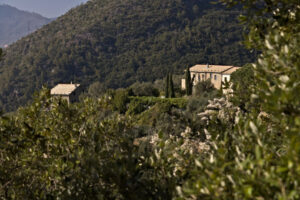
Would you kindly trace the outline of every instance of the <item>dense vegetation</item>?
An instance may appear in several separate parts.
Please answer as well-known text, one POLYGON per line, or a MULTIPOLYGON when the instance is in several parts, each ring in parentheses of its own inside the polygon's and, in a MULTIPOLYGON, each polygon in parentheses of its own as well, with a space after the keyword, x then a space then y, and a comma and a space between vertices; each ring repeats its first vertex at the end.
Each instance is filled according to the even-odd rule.
POLYGON ((151 155, 154 151, 153 144, 149 144, 156 133, 160 132, 160 137, 168 138, 171 131, 173 136, 179 136, 189 126, 193 126, 194 121, 191 113, 184 113, 188 103, 186 98, 163 99, 155 97, 141 97, 129 96, 129 90, 110 91, 100 98, 96 99, 86 99, 81 103, 68 106, 66 102, 49 98, 49 90, 43 89, 32 105, 18 110, 12 118, 1 116, 0 121, 0 197, 6 199, 12 198, 21 199, 71 199, 138 199, 142 196, 146 198, 159 199, 171 198, 173 191, 173 186, 164 183, 169 177, 161 177, 150 159, 151 155))
MULTIPOLYGON (((253 67, 247 66, 233 76, 232 83, 235 90, 231 96, 210 100, 204 111, 187 111, 192 98, 174 98, 140 97, 129 88, 109 91, 104 95, 94 99, 88 98, 77 104, 69 105, 63 101, 49 98, 49 90, 43 89, 30 106, 21 108, 11 116, 0 116, 0 198, 7 199, 142 199, 221 199, 262 199, 295 200, 300 198, 300 100, 298 94, 300 90, 300 6, 298 0, 276 0, 272 1, 250 0, 221 0, 232 6, 241 2, 248 13, 241 19, 246 22, 250 32, 246 39, 246 44, 263 52, 253 67), (248 74, 245 80, 239 79, 238 74, 248 74), (249 94, 247 98, 243 93, 249 94), (243 105, 239 99, 243 99, 243 105)), ((215 90, 206 82, 202 82, 197 87, 196 99, 200 100, 204 97, 216 97, 215 90)))
POLYGON ((4 45, 8 45, 13 43, 25 36, 33 32, 44 25, 50 22, 52 20, 37 14, 19 10, 13 7, 6 5, 0 5, 0 47, 4 47, 4 45))
POLYGON ((113 88, 126 87, 136 82, 152 81, 163 78, 167 72, 182 73, 186 67, 199 63, 205 63, 239 65, 254 61, 256 54, 251 54, 241 45, 243 30, 237 19, 241 11, 228 9, 220 5, 211 4, 210 0, 117 0, 93 0, 70 11, 65 15, 6 49, 6 55, 0 66, 0 109, 8 111, 23 105, 30 99, 33 92, 40 89, 43 84, 51 87, 59 82, 78 82, 85 85, 89 85, 95 82, 101 83, 103 88, 113 88))

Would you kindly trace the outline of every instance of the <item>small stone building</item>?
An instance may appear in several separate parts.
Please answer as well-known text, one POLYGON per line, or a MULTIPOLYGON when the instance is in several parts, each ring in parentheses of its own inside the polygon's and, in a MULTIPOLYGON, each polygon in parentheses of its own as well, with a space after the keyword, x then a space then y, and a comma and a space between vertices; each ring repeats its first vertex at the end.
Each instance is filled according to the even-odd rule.
POLYGON ((67 100, 68 103, 73 103, 79 100, 79 94, 81 93, 81 89, 80 84, 74 84, 70 83, 72 84, 59 84, 55 86, 55 87, 51 89, 51 95, 52 97, 56 97, 67 100))
MULTIPOLYGON (((222 83, 228 81, 230 81, 231 74, 235 71, 239 69, 240 67, 233 66, 213 65, 205 64, 207 65, 196 65, 190 68, 191 78, 195 77, 194 78, 193 86, 194 84, 195 86, 198 82, 207 80, 209 79, 216 89, 221 89, 222 83)), ((185 89, 185 79, 182 79, 182 89, 185 89)))

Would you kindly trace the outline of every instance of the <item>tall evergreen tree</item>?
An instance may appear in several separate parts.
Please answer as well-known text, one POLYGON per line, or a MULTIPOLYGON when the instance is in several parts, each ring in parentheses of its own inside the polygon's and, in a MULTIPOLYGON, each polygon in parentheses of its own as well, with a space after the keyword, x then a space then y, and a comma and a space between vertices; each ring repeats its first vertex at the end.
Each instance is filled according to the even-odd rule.
POLYGON ((165 98, 169 98, 169 74, 167 74, 165 82, 165 98))
POLYGON ((169 90, 170 94, 168 95, 172 98, 175 98, 174 84, 173 83, 172 73, 170 73, 169 76, 169 90))
POLYGON ((191 77, 191 76, 189 68, 187 68, 185 72, 185 77, 186 83, 185 81, 186 89, 186 95, 188 96, 192 95, 192 90, 193 86, 194 76, 192 80, 191 77))
POLYGON ((189 83, 191 78, 190 77, 190 72, 188 67, 185 71, 185 84, 186 94, 188 97, 189 93, 189 83))

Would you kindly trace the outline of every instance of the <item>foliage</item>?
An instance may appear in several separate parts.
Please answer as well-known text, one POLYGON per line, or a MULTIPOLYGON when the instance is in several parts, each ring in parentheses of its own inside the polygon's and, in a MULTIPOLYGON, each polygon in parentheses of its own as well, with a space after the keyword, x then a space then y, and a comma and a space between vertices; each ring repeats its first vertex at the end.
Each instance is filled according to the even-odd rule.
POLYGON ((154 83, 147 82, 139 83, 141 82, 137 82, 135 83, 129 87, 132 91, 134 96, 151 96, 158 97, 159 95, 159 90, 152 84, 154 83))
MULTIPOLYGON (((112 112, 114 102, 126 96, 125 90, 119 90, 115 92, 110 92, 98 99, 86 99, 82 103, 68 105, 65 101, 50 98, 49 90, 44 89, 36 96, 34 101, 30 106, 21 108, 11 117, 0 116, 0 197, 6 199, 35 199, 39 198, 44 199, 75 199, 138 199, 142 196, 157 199, 168 199, 172 196, 174 185, 167 177, 163 179, 155 172, 155 168, 151 166, 150 157, 152 153, 151 148, 145 152, 133 145, 133 139, 147 131, 134 125, 129 117, 112 112), (163 182, 167 183, 162 187, 163 182)), ((171 112, 170 107, 181 106, 184 99, 167 99, 139 97, 130 97, 132 101, 137 101, 151 105, 157 105, 156 113, 171 112)), ((178 125, 185 127, 181 120, 178 125)), ((148 133, 154 133, 151 128, 148 133)), ((178 130, 178 127, 173 127, 178 130)))
MULTIPOLYGON (((111 91, 97 100, 87 99, 79 104, 69 105, 62 101, 49 98, 49 91, 44 89, 31 105, 20 109, 11 117, 0 116, 0 198, 8 199, 138 199, 142 198, 150 199, 299 199, 300 156, 300 100, 297 94, 300 90, 299 63, 299 37, 299 1, 287 0, 266 1, 241 0, 248 12, 255 11, 254 15, 248 15, 250 34, 247 42, 255 42, 255 46, 259 47, 262 53, 254 68, 254 78, 257 83, 253 90, 244 91, 252 95, 250 101, 258 100, 259 106, 254 106, 250 112, 243 112, 228 99, 224 100, 224 106, 217 110, 211 105, 206 107, 210 113, 205 123, 200 119, 189 117, 187 109, 187 98, 128 97, 128 90, 111 91), (203 144, 201 135, 208 136, 203 144), (113 112, 113 110, 120 111, 126 115, 113 112), (261 20, 265 22, 265 26, 260 26, 261 20)), ((245 98, 239 93, 233 93, 233 98, 245 98)), ((234 77, 235 84, 244 85, 234 77)), ((238 73, 244 73, 248 68, 238 73)))
POLYGON ((112 104, 113 108, 123 114, 127 111, 127 104, 129 101, 129 95, 127 90, 123 89, 118 89, 113 95, 112 100, 112 104))
MULTIPOLYGON (((263 51, 254 68, 255 87, 244 92, 251 94, 251 100, 258 100, 260 106, 254 108, 255 112, 235 114, 230 109, 224 110, 227 116, 232 116, 232 121, 223 122, 218 116, 208 124, 207 131, 213 136, 212 154, 204 160, 195 159, 194 169, 190 171, 192 177, 177 189, 179 198, 185 199, 189 198, 196 199, 298 199, 300 189, 297 183, 300 177, 299 170, 299 133, 300 127, 298 123, 299 113, 299 98, 295 95, 299 88, 299 61, 299 17, 299 1, 229 1, 223 0, 232 4, 241 2, 248 13, 246 17, 241 17, 248 22, 250 32, 246 42, 251 46, 263 51)), ((247 98, 238 93, 233 93, 239 98, 247 98)))
MULTIPOLYGON (((182 77, 183 79, 182 73, 178 75, 176 74, 172 74, 174 88, 175 96, 178 97, 183 97, 185 95, 185 91, 183 89, 182 91, 181 85, 182 77)), ((160 93, 162 97, 165 93, 166 87, 165 88, 166 83, 164 82, 167 80, 159 79, 157 80, 155 80, 153 84, 155 88, 157 88, 160 92, 160 93)))
POLYGON ((167 103, 167 102, 172 105, 176 107, 181 109, 185 109, 187 105, 187 99, 183 98, 173 98, 169 99, 154 97, 130 97, 130 103, 137 104, 144 104, 142 105, 149 107, 147 106, 152 106, 158 103, 167 103))
POLYGON ((170 84, 169 86, 170 80, 169 82, 170 77, 168 73, 165 79, 165 98, 169 98, 170 97, 169 95, 170 91, 169 93, 170 88, 170 84))
POLYGON ((134 122, 133 123, 139 126, 143 127, 143 132, 148 132, 156 133, 162 131, 166 133, 170 131, 173 134, 178 134, 185 129, 186 124, 190 123, 188 120, 189 116, 188 116, 182 111, 186 110, 187 104, 187 99, 183 98, 166 98, 144 97, 130 97, 130 102, 128 105, 128 109, 126 115, 131 117, 134 122))
POLYGON ((192 114, 197 114, 202 111, 204 110, 205 106, 207 106, 209 100, 219 97, 219 91, 215 90, 212 90, 214 91, 201 93, 199 95, 195 95, 190 97, 188 100, 187 107, 187 111, 192 114))
POLYGON ((188 98, 187 109, 187 110, 190 114, 195 115, 203 111, 205 107, 208 103, 208 101, 221 96, 219 91, 216 89, 215 89, 210 80, 205 80, 207 81, 202 81, 197 83, 193 88, 193 95, 188 98))
POLYGON ((91 97, 99 97, 103 95, 104 93, 105 95, 106 90, 104 86, 99 82, 98 81, 93 83, 88 87, 88 95, 91 97))
POLYGON ((31 98, 31 94, 38 90, 44 85, 51 87, 58 83, 76 82, 87 86, 97 81, 102 83, 104 88, 125 88, 136 82, 152 82, 165 76, 166 72, 171 71, 175 74, 181 74, 185 67, 200 63, 206 63, 240 65, 251 62, 255 59, 256 55, 251 53, 240 45, 243 31, 236 18, 241 12, 237 9, 229 10, 220 5, 212 5, 210 0, 193 0, 189 1, 157 0, 152 1, 144 0, 114 0, 110 1, 94 0, 73 9, 66 14, 28 36, 18 41, 5 50, 7 54, 0 64, 0 107, 6 111, 12 111, 21 105, 25 105, 31 98))
POLYGON ((175 92, 174 88, 173 77, 172 73, 168 73, 166 78, 165 81, 165 97, 168 98, 175 98, 175 92))
POLYGON ((216 91, 216 90, 214 86, 211 82, 212 81, 208 79, 208 80, 198 82, 193 88, 193 94, 196 96, 200 96, 204 94, 205 93, 210 93, 214 91, 216 91))
POLYGON ((188 96, 192 95, 193 83, 194 78, 195 77, 191 78, 191 74, 189 68, 189 66, 185 71, 185 85, 186 95, 188 96))
POLYGON ((68 106, 65 102, 49 99, 49 92, 44 90, 30 107, 19 109, 13 119, 2 117, 0 121, 1 127, 1 161, 0 170, 1 178, 0 197, 6 199, 40 199, 72 199, 76 198, 91 199, 136 199, 138 195, 146 195, 137 191, 146 192, 139 189, 138 175, 134 175, 136 170, 137 154, 133 153, 134 149, 130 133, 132 127, 128 121, 119 116, 109 119, 99 115, 107 109, 105 102, 100 101, 96 102, 88 99, 81 105, 74 105, 68 106), (126 181, 129 176, 137 176, 137 182, 126 181), (127 170, 133 170, 129 175, 127 170), (127 171, 121 170, 125 167, 127 171))
POLYGON ((154 87, 158 89, 160 91, 160 95, 161 94, 165 92, 165 80, 161 79, 158 79, 156 80, 152 83, 154 87))
POLYGON ((171 72, 169 75, 169 83, 168 83, 170 91, 170 95, 168 95, 172 98, 175 98, 175 94, 173 80, 173 76, 171 72))
POLYGON ((249 112, 253 107, 259 107, 259 102, 257 101, 253 102, 253 100, 251 100, 251 95, 257 87, 257 82, 254 75, 254 69, 252 65, 251 64, 247 64, 240 69, 234 72, 231 76, 232 89, 234 94, 231 99, 232 102, 239 107, 245 112, 249 112))

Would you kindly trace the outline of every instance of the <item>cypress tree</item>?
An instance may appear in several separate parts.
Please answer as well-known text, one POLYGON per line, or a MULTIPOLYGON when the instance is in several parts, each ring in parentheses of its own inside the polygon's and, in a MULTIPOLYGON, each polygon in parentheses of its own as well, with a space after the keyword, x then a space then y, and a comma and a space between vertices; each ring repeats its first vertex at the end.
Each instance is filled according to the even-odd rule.
POLYGON ((191 80, 189 86, 189 90, 190 88, 189 94, 192 95, 193 91, 193 84, 195 79, 195 75, 194 74, 191 80))
POLYGON ((168 95, 172 98, 175 98, 174 84, 173 83, 172 74, 173 73, 169 74, 169 87, 170 95, 168 95))
POLYGON ((165 81, 165 98, 169 98, 169 75, 168 73, 165 81))
POLYGON ((186 93, 187 96, 191 95, 191 90, 192 90, 191 86, 190 82, 191 84, 191 80, 190 71, 188 67, 187 68, 185 72, 185 79, 186 93))

